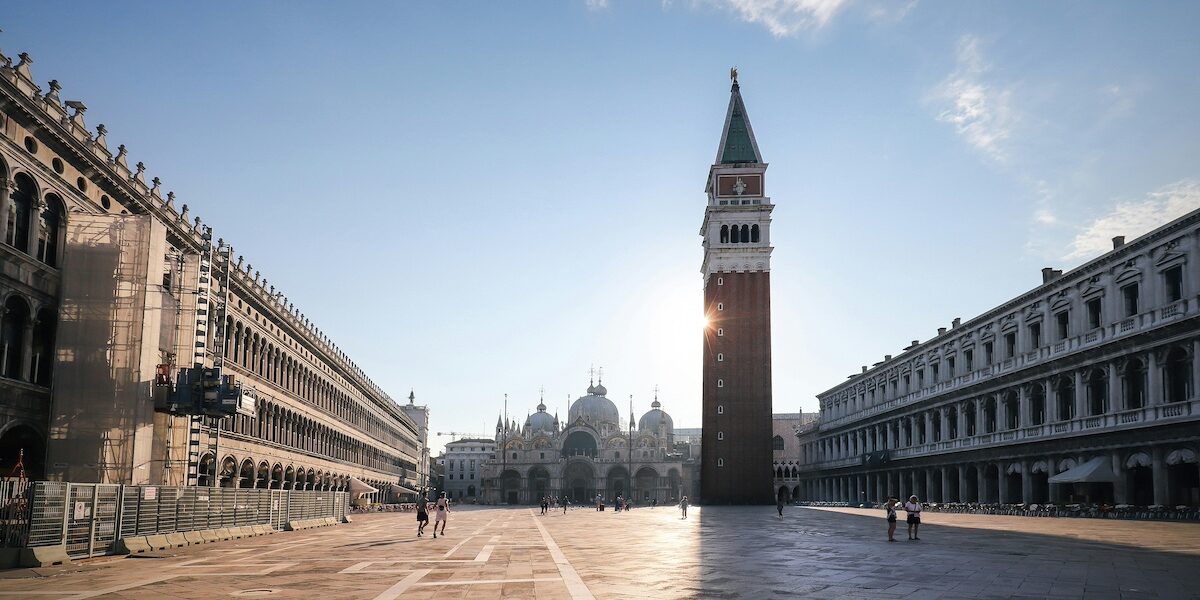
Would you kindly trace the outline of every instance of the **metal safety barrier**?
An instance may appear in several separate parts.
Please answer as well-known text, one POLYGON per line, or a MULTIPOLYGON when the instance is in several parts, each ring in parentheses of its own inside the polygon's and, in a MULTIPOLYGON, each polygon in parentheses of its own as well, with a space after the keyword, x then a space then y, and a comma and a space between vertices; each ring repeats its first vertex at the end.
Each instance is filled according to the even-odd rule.
POLYGON ((342 521, 348 512, 349 492, 339 491, 145 486, 37 481, 31 482, 0 481, 0 547, 33 547, 62 545, 69 556, 76 558, 112 553, 117 541, 124 538, 257 525, 265 525, 280 531, 291 521, 332 517, 342 521))

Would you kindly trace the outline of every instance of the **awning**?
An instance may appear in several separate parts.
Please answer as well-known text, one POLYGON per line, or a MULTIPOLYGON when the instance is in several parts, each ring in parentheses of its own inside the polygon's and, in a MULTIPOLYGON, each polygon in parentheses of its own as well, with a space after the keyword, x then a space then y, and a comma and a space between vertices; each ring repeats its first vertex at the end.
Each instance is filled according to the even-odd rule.
POLYGON ((402 494, 408 494, 419 495, 418 491, 400 484, 395 484, 392 489, 397 493, 402 494))
POLYGON ((1118 478, 1112 471, 1110 458, 1104 457, 1097 457, 1049 478, 1048 482, 1053 484, 1115 482, 1118 478))
POLYGON ((362 481, 352 476, 350 479, 349 491, 357 497, 366 494, 377 492, 377 489, 362 481))

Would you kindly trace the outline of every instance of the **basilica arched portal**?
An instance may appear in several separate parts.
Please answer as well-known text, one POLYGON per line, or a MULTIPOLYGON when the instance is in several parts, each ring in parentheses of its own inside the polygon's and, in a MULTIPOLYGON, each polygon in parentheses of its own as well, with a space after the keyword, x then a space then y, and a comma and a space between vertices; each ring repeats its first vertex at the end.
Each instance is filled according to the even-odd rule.
POLYGON ((595 495, 594 481, 595 477, 594 471, 591 465, 581 460, 568 464, 564 471, 563 478, 565 491, 574 503, 590 503, 595 495))

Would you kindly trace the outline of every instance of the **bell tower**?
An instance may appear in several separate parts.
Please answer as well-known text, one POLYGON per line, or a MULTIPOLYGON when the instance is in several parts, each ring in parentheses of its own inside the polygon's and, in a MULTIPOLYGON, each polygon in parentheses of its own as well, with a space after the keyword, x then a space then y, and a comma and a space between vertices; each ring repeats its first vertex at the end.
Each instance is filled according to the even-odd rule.
POLYGON ((765 194, 764 177, 768 165, 762 160, 744 104, 734 68, 730 100, 715 161, 710 168, 706 185, 707 205, 700 233, 705 256, 700 270, 703 274, 706 324, 703 343, 701 499, 705 504, 769 504, 775 502, 772 487, 772 377, 770 311, 770 226, 773 204, 765 194))

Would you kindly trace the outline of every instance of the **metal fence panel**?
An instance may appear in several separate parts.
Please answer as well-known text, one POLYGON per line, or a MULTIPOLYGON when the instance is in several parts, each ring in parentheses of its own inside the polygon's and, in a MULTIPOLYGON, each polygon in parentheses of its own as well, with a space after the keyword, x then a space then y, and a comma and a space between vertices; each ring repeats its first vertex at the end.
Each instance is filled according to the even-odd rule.
POLYGON ((0 486, 0 544, 24 544, 31 546, 64 545, 69 555, 78 557, 109 553, 118 538, 263 524, 282 530, 289 521, 327 517, 344 518, 348 510, 349 493, 336 491, 144 486, 124 486, 112 484, 75 484, 59 482, 35 482, 19 491, 13 484, 0 486))
POLYGON ((69 484, 68 493, 65 545, 67 553, 75 556, 88 554, 91 535, 93 506, 92 505, 95 484, 69 484))
POLYGON ((12 479, 10 480, 0 480, 0 547, 22 547, 26 545, 28 538, 31 507, 30 496, 33 488, 28 480, 12 479))
POLYGON ((121 489, 120 485, 97 485, 93 510, 93 518, 92 541, 89 554, 94 556, 111 552, 113 546, 117 539, 118 525, 118 511, 121 489))
POLYGON ((37 482, 32 492, 28 543, 29 547, 61 544, 63 540, 63 530, 65 515, 67 491, 69 484, 57 482, 37 482))

